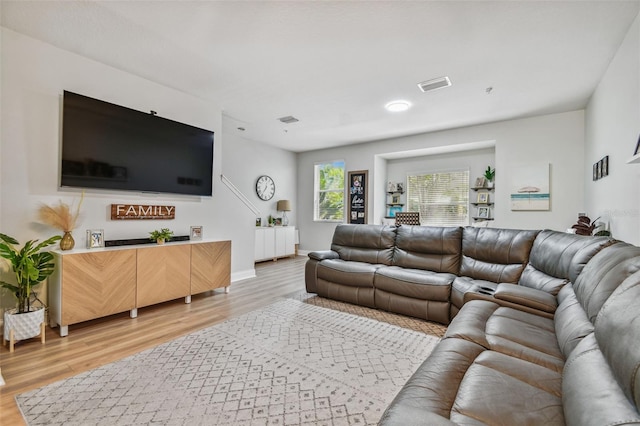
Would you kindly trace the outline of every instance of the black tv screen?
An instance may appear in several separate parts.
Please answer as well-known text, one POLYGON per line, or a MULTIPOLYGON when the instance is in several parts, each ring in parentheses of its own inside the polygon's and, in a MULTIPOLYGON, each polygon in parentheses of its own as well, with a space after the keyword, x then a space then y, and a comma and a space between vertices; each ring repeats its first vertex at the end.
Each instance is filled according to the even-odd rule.
POLYGON ((95 99, 64 90, 63 101, 62 157, 60 185, 66 187, 95 188, 103 189, 184 194, 206 196, 212 195, 214 133, 210 131, 95 99))

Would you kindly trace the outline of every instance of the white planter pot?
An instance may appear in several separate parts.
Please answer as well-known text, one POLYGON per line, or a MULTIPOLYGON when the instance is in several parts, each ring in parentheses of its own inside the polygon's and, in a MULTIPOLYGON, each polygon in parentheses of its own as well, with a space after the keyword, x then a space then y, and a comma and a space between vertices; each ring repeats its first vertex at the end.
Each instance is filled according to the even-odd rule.
POLYGON ((11 329, 14 333, 14 340, 18 341, 35 337, 41 334, 41 325, 45 320, 45 309, 41 307, 27 313, 17 314, 17 309, 7 310, 4 314, 4 340, 9 342, 11 329))

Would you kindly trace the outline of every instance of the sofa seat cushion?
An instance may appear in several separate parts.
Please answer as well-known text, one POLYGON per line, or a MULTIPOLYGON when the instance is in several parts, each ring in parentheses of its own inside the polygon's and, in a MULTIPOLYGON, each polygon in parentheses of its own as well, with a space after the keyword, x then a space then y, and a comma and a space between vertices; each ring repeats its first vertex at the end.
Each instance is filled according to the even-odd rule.
POLYGON ((451 424, 474 425, 488 424, 499 425, 564 425, 561 395, 561 373, 494 351, 488 351, 476 344, 463 339, 444 338, 400 391, 383 415, 379 424, 384 426, 429 425, 451 424))
POLYGON ((565 425, 561 396, 562 382, 561 372, 553 371, 524 360, 493 351, 483 351, 468 369, 460 384, 450 417, 451 421, 458 424, 525 425, 565 425))
POLYGON ((391 293, 422 300, 449 301, 451 286, 456 276, 449 273, 440 273, 416 269, 409 269, 393 266, 391 267, 384 267, 377 269, 374 279, 374 284, 375 288, 391 293))
POLYGON ((445 334, 445 338, 460 338, 476 343, 487 349, 505 354, 546 368, 560 373, 564 365, 564 357, 557 343, 554 323, 552 319, 542 317, 512 308, 502 307, 496 303, 485 301, 471 301, 464 306, 445 334))
POLYGON ((448 419, 458 394, 458 389, 467 371, 479 354, 485 351, 481 346, 461 339, 445 339, 440 342, 425 361, 416 371, 399 392, 381 418, 380 425, 400 425, 404 426, 414 424, 430 425, 428 417, 421 417, 425 412, 448 419), (406 418, 405 413, 419 412, 420 416, 415 417, 408 422, 403 423, 406 418))
POLYGON ((371 264, 362 262, 348 261, 340 259, 330 259, 320 262, 317 266, 317 277, 328 282, 338 283, 349 286, 358 287, 373 287, 374 277, 376 271, 383 265, 377 264, 371 264))

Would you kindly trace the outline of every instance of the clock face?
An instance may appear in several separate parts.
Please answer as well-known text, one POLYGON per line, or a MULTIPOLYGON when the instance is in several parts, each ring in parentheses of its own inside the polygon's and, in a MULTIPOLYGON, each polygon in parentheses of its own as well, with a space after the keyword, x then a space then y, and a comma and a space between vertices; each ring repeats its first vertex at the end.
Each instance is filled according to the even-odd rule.
POLYGON ((275 193, 275 185, 273 179, 268 176, 264 175, 260 176, 256 182, 256 192, 259 198, 266 201, 271 199, 275 193))

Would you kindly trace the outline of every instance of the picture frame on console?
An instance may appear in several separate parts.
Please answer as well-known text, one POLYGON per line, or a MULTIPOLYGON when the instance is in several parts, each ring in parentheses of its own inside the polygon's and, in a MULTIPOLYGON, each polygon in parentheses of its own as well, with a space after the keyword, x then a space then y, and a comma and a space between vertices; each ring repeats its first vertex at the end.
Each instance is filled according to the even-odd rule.
POLYGON ((90 229, 86 231, 86 247, 89 249, 98 248, 102 248, 105 246, 104 235, 104 229, 90 229))
POLYGON ((203 231, 203 227, 201 226, 191 226, 190 229, 190 240, 195 241, 203 240, 202 239, 203 231))

